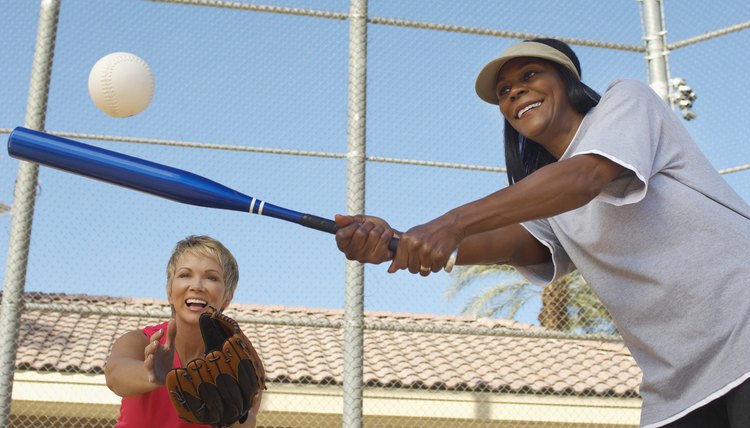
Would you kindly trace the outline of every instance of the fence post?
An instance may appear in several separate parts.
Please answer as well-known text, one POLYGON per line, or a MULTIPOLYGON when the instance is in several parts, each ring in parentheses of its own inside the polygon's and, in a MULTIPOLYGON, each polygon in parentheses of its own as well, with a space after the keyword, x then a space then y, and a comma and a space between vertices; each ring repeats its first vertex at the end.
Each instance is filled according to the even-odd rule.
MULTIPOLYGON (((347 195, 347 213, 352 214, 363 214, 365 207, 366 106, 367 34, 368 15, 367 0, 350 0, 348 110, 347 195)), ((361 428, 363 423, 363 364, 364 320, 364 266, 360 263, 347 260, 345 271, 345 293, 343 357, 344 361, 343 380, 343 408, 342 423, 344 428, 361 428)))
MULTIPOLYGON (((0 427, 7 427, 9 423, 18 334, 23 306, 23 293, 24 292, 38 175, 38 165, 23 161, 19 164, 12 206, 12 216, 2 300, 0 307, 0 402, 0 427)), ((44 130, 51 73, 60 7, 60 0, 41 0, 37 33, 24 127, 39 130, 44 130)))
POLYGON ((669 94, 669 78, 667 57, 668 53, 666 42, 666 31, 664 27, 662 0, 639 0, 642 4, 643 33, 643 37, 646 47, 646 60, 648 65, 649 81, 650 85, 662 98, 665 102, 670 103, 669 94))

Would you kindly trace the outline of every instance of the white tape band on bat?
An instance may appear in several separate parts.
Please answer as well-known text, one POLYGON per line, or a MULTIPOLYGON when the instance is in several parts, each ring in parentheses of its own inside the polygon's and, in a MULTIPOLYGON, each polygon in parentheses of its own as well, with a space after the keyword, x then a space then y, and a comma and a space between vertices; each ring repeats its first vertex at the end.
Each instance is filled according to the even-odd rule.
POLYGON ((265 202, 264 201, 260 201, 260 205, 258 210, 258 214, 261 215, 262 215, 265 202))
POLYGON ((453 269, 454 268, 458 253, 458 249, 455 249, 451 254, 444 268, 444 269, 446 273, 450 273, 453 269))
POLYGON ((253 213, 254 212, 254 208, 256 200, 257 199, 253 197, 251 200, 250 206, 249 213, 253 213))

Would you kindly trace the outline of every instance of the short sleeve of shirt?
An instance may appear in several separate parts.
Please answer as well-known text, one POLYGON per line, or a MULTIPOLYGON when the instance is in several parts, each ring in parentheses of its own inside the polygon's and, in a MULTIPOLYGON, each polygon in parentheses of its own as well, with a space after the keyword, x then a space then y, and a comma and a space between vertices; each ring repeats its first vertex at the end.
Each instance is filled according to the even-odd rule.
POLYGON ((525 266, 516 266, 516 269, 530 282, 535 285, 544 286, 561 277, 575 270, 575 266, 555 235, 548 221, 544 219, 521 223, 522 226, 550 251, 551 258, 550 262, 535 265, 525 266))
POLYGON ((606 186, 597 198, 601 201, 615 205, 623 205, 635 203, 643 199, 648 187, 648 181, 654 168, 656 150, 659 139, 659 115, 654 110, 660 107, 657 103, 665 104, 651 88, 641 82, 633 80, 619 80, 611 84, 597 106, 586 115, 576 136, 561 159, 583 154, 595 154, 606 158, 624 167, 625 171, 606 186))

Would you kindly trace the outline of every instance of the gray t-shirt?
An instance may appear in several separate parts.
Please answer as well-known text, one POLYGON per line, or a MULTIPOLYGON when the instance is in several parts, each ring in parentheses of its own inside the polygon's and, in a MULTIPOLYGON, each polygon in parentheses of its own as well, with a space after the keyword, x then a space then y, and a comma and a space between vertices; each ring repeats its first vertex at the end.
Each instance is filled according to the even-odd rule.
POLYGON ((551 251, 552 263, 518 268, 532 282, 543 285, 577 268, 610 312, 630 351, 644 373, 640 393, 643 399, 641 426, 656 427, 671 422, 716 398, 750 377, 750 264, 746 259, 750 238, 750 208, 730 187, 700 151, 674 113, 646 84, 632 80, 619 80, 610 85, 598 105, 587 114, 571 144, 561 159, 583 154, 602 155, 627 169, 605 188, 601 194, 585 206, 547 219, 523 223, 524 227, 551 251))

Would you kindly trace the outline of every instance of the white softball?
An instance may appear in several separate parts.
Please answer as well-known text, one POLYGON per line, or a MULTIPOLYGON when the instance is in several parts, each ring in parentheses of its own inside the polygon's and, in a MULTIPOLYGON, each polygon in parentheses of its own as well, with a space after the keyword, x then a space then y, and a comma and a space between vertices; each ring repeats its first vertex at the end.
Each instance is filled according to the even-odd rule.
POLYGON ((96 62, 90 72, 88 82, 89 95, 96 106, 105 113, 113 117, 123 118, 132 116, 141 112, 147 108, 153 98, 154 88, 154 78, 148 65, 139 57, 129 52, 116 52, 105 56, 96 62))

